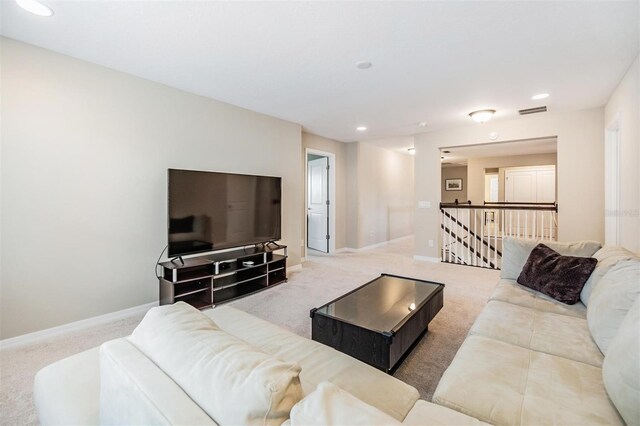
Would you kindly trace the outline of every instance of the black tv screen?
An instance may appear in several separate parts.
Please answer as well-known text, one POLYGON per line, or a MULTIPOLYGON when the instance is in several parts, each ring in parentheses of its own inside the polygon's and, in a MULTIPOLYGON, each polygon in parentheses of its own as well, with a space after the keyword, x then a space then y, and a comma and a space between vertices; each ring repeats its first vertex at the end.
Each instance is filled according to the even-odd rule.
POLYGON ((170 257, 279 240, 281 236, 281 178, 226 173, 168 169, 168 253, 170 257))

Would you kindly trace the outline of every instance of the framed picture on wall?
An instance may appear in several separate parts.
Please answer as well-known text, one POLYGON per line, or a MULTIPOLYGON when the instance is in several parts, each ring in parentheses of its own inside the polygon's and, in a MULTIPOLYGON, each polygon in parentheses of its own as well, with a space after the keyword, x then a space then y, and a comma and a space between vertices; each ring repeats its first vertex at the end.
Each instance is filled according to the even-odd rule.
POLYGON ((445 179, 445 190, 448 191, 462 191, 463 189, 463 182, 462 178, 459 178, 455 179, 445 179))

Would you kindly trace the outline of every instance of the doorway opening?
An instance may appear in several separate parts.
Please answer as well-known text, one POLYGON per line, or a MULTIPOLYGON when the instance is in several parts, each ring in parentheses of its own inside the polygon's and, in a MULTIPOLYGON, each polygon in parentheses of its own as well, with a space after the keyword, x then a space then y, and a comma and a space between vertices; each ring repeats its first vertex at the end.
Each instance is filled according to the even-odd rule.
POLYGON ((306 161, 305 186, 306 219, 305 224, 305 257, 309 249, 317 253, 335 253, 335 154, 307 148, 305 154, 306 161))
POLYGON ((620 120, 617 116, 612 123, 607 127, 605 137, 605 162, 604 166, 605 178, 605 244, 615 246, 620 245, 619 218, 620 166, 620 120))

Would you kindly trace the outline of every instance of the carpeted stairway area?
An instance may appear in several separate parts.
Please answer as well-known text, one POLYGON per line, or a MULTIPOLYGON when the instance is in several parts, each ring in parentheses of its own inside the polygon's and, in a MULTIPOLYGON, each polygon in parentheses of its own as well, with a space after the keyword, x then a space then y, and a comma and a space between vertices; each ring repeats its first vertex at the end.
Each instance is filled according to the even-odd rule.
MULTIPOLYGON (((376 249, 332 255, 314 254, 310 252, 302 270, 290 274, 288 283, 233 302, 231 305, 279 325, 305 337, 310 337, 310 309, 328 302, 378 276, 383 272, 445 283, 444 307, 430 324, 429 331, 393 375, 417 388, 423 399, 430 400, 441 376, 450 363, 476 317, 485 304, 498 279, 498 271, 413 260, 413 238, 406 238, 376 249)), ((106 341, 130 334, 143 316, 135 316, 53 338, 49 340, 25 346, 0 350, 0 424, 36 424, 37 420, 32 400, 32 389, 34 374, 42 367, 70 355, 96 346, 106 341)))

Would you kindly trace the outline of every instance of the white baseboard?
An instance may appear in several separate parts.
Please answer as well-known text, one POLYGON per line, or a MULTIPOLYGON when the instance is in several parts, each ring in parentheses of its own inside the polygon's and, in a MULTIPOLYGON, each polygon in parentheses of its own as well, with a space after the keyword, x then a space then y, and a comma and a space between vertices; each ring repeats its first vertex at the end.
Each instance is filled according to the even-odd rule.
POLYGON ((335 252, 336 254, 343 253, 348 253, 355 252, 358 250, 353 248, 347 247, 342 247, 344 248, 336 249, 335 252))
POLYGON ((287 273, 291 272, 295 272, 303 270, 302 269, 302 264, 296 264, 298 265, 288 266, 287 267, 287 273))
POLYGON ((414 237, 414 235, 405 236, 386 241, 366 246, 359 248, 354 248, 346 247, 339 249, 335 251, 337 253, 352 252, 358 252, 370 250, 376 248, 383 247, 392 243, 398 242, 409 239, 414 237))
POLYGON ((421 261, 429 262, 434 263, 440 263, 441 261, 442 260, 438 257, 430 257, 426 256, 414 255, 413 258, 414 260, 421 261))
POLYGON ((0 349, 14 348, 20 346, 30 344, 63 334, 88 328, 92 326, 103 324, 138 314, 146 313, 152 307, 158 306, 158 302, 153 302, 146 304, 137 306, 114 312, 89 318, 35 332, 29 333, 11 338, 5 339, 0 341, 0 349))

